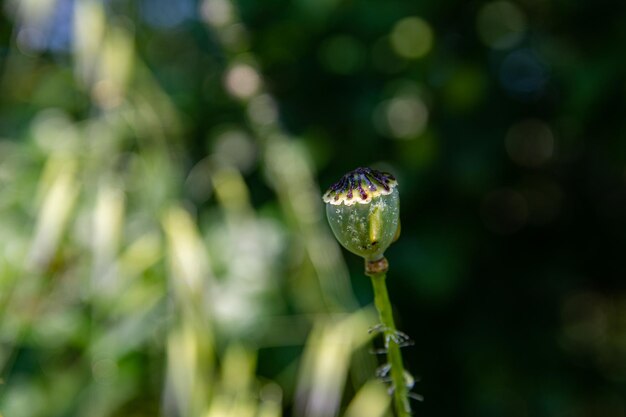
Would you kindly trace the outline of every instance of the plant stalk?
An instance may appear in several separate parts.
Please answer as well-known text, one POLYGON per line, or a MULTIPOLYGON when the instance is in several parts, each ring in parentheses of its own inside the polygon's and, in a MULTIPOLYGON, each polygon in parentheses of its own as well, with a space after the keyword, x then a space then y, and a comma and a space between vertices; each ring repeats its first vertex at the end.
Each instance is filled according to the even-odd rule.
POLYGON ((410 404, 408 398, 408 391, 405 380, 405 373, 400 348, 397 341, 397 332, 393 318, 392 309, 386 286, 386 275, 388 264, 383 257, 383 262, 379 260, 375 266, 373 262, 366 262, 366 275, 370 276, 373 285, 375 305, 381 322, 388 362, 391 366, 390 373, 393 389, 393 402, 397 417, 410 417, 410 404))

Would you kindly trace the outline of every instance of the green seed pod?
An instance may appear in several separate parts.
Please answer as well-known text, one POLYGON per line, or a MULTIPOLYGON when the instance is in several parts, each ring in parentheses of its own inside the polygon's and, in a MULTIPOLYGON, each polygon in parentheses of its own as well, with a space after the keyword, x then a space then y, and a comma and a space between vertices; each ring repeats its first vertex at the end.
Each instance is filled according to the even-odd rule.
POLYGON ((323 197, 326 207, 327 216, 332 230, 338 241, 351 252, 363 257, 368 261, 376 261, 382 258, 384 252, 397 237, 399 230, 399 196, 396 179, 390 174, 381 172, 367 168, 358 168, 343 176, 340 181, 330 187, 323 197))

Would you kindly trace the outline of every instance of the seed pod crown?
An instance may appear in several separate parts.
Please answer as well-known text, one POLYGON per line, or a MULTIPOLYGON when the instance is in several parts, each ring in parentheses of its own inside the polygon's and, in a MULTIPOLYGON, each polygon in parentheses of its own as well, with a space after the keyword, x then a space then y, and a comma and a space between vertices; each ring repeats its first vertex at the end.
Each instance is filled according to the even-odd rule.
POLYGON ((323 202, 336 205, 344 204, 349 206, 356 203, 367 204, 371 202, 373 198, 383 195, 391 194, 397 185, 397 181, 393 175, 368 168, 360 167, 346 174, 336 183, 331 186, 323 196, 323 202))

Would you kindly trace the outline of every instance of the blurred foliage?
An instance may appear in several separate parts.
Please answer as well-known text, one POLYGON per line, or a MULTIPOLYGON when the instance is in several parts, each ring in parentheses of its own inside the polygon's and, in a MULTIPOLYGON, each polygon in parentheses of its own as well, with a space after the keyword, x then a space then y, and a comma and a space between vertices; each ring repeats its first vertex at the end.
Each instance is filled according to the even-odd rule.
POLYGON ((391 265, 388 284, 400 327, 417 342, 403 352, 425 401, 414 405, 416 416, 626 416, 626 228, 625 6, 619 2, 511 1, 475 2, 436 1, 242 0, 4 0, 0 17, 0 412, 4 416, 389 416, 386 386, 374 377, 379 358, 371 354, 372 295, 359 258, 343 255, 325 221, 319 191, 356 166, 372 166, 396 174, 401 190, 402 236, 386 253, 391 265))

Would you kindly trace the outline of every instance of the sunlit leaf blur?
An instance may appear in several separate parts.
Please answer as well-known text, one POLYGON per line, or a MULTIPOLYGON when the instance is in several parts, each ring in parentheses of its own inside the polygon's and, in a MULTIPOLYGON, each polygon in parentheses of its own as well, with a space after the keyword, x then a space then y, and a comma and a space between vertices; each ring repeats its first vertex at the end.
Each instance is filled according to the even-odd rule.
POLYGON ((383 360, 378 339, 367 331, 378 323, 362 260, 339 247, 327 224, 321 194, 345 172, 365 165, 396 175, 401 197, 402 237, 385 253, 390 263, 388 285, 399 327, 416 342, 402 352, 415 381, 413 391, 426 400, 412 404, 415 416, 626 416, 626 99, 625 6, 615 2, 488 1, 188 0, 0 0, 0 416, 391 417, 388 384, 375 375, 383 360))

